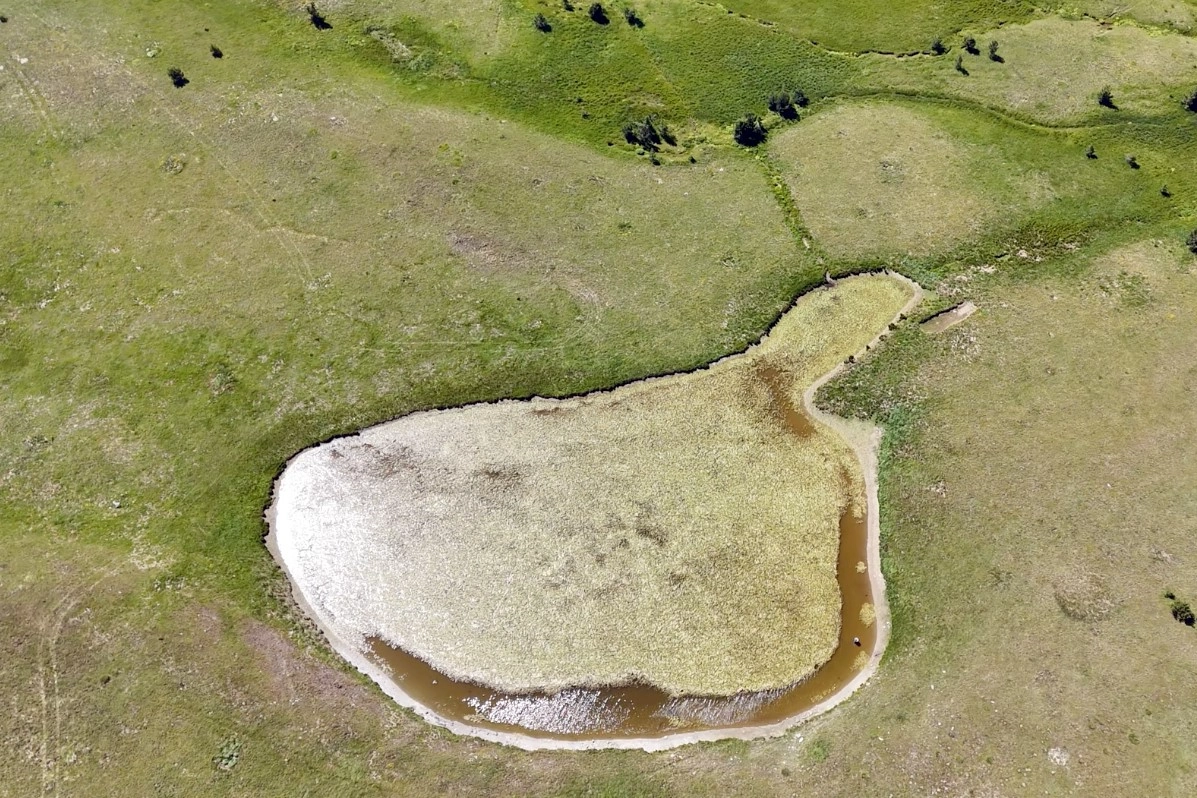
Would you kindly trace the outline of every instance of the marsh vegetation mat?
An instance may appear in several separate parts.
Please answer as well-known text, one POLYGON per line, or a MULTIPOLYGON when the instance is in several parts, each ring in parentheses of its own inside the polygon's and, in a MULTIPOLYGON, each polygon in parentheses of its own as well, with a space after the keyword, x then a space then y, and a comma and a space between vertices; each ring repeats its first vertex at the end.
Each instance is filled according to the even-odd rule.
POLYGON ((861 466, 849 444, 801 412, 803 391, 820 376, 865 347, 900 311, 912 294, 906 283, 883 274, 852 278, 803 297, 757 346, 696 372, 655 378, 574 399, 510 401, 418 413, 307 450, 293 459, 278 482, 273 512, 277 551, 302 598, 330 635, 364 654, 382 642, 420 658, 452 679, 515 694, 550 693, 568 689, 647 685, 670 697, 723 697, 779 691, 805 679, 830 658, 840 639, 841 598, 836 572, 842 521, 863 523, 866 504, 861 466))

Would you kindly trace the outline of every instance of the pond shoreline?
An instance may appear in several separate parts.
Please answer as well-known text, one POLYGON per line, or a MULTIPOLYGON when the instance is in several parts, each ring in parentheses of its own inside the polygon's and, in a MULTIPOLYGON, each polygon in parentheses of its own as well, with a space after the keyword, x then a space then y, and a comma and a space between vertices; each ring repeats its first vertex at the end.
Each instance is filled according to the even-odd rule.
MULTIPOLYGON (((779 735, 810 718, 826 712, 848 698, 874 674, 888 644, 890 620, 879 556, 880 532, 877 487, 877 456, 882 430, 863 422, 844 419, 821 412, 813 403, 817 389, 841 373, 847 365, 843 361, 808 385, 802 396, 803 410, 815 421, 827 426, 852 449, 862 469, 867 507, 865 520, 868 581, 874 611, 876 636, 872 646, 858 653, 868 658, 855 676, 817 704, 773 723, 666 733, 658 736, 616 738, 562 739, 484 727, 446 717, 405 691, 385 666, 331 630, 300 592, 279 549, 275 525, 279 482, 286 468, 276 478, 265 518, 268 527, 265 544, 292 584, 292 594, 299 608, 325 635, 331 648, 378 684, 389 697, 431 722, 457 733, 529 750, 563 749, 568 750, 619 749, 662 750, 700 741, 756 738, 779 735)), ((923 299, 922 288, 901 275, 885 272, 892 279, 900 280, 913 294, 892 320, 897 322, 923 299)), ((859 357, 889 333, 885 327, 855 356, 859 357)), ((710 368, 714 363, 704 365, 693 371, 710 368)))

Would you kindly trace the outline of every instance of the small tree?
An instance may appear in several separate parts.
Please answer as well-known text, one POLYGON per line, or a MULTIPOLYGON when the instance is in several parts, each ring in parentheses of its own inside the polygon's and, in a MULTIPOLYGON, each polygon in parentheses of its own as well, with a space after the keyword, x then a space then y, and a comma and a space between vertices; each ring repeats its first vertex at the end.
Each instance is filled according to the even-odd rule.
POLYGON ((809 100, 806 94, 800 89, 795 89, 792 93, 792 101, 794 105, 800 108, 806 108, 809 104, 809 100))
POLYGON ((1132 154, 1127 154, 1124 159, 1127 165, 1134 170, 1138 170, 1140 166, 1136 156, 1132 154))
POLYGON ((168 69, 168 75, 175 88, 183 88, 190 82, 185 76, 182 70, 176 67, 172 67, 168 69))
POLYGON ((767 137, 767 131, 758 115, 750 113, 736 122, 733 133, 734 140, 743 146, 754 147, 764 142, 767 137))
POLYGON ((602 4, 598 2, 593 2, 588 9, 588 15, 594 22, 601 25, 605 25, 609 23, 609 19, 602 4))
POLYGON ((967 36, 962 43, 963 49, 968 53, 972 55, 979 55, 976 39, 972 36, 967 36))
POLYGON ((931 50, 934 55, 942 55, 946 53, 948 48, 944 44, 940 38, 936 37, 931 44, 931 50))
POLYGON ((658 128, 656 119, 651 115, 638 122, 630 122, 624 125, 623 132, 624 138, 628 143, 635 144, 650 152, 657 152, 663 140, 673 145, 676 141, 665 125, 658 128))
POLYGON ((1182 104, 1185 109, 1190 112, 1197 113, 1197 90, 1195 90, 1190 96, 1186 98, 1182 104))
POLYGON ((306 10, 312 24, 317 30, 329 30, 333 27, 320 12, 314 2, 311 2, 307 5, 306 10))
POLYGON ((644 22, 635 9, 628 7, 623 9, 623 15, 628 25, 637 28, 644 28, 644 22))
POLYGON ((785 119, 793 120, 798 118, 798 112, 790 95, 785 92, 770 95, 768 103, 769 109, 785 119))
POLYGON ((991 40, 988 45, 988 56, 991 61, 1001 63, 1005 61, 1002 56, 998 54, 999 43, 995 40, 991 40))
POLYGON ((1117 110, 1117 107, 1113 99, 1111 90, 1109 86, 1105 86, 1100 91, 1098 97, 1098 104, 1103 107, 1115 110, 1117 110))
POLYGON ((966 76, 970 75, 969 74, 968 70, 964 67, 963 62, 963 55, 957 55, 955 62, 955 70, 961 74, 966 76))
POLYGON ((223 59, 223 53, 221 49, 215 45, 210 45, 210 52, 213 58, 219 59, 223 59))
POLYGON ((1188 236, 1186 240, 1186 244, 1188 248, 1193 254, 1197 255, 1197 229, 1194 229, 1188 236))
POLYGON ((1160 191, 1161 196, 1165 198, 1169 198, 1173 195, 1169 188, 1165 183, 1161 188, 1160 191))
POLYGON ((551 32, 552 26, 542 13, 537 13, 534 18, 533 23, 534 27, 539 31, 546 33, 551 32))
POLYGON ((1086 150, 1085 154, 1088 159, 1097 159, 1097 154, 1093 145, 1089 145, 1086 150))

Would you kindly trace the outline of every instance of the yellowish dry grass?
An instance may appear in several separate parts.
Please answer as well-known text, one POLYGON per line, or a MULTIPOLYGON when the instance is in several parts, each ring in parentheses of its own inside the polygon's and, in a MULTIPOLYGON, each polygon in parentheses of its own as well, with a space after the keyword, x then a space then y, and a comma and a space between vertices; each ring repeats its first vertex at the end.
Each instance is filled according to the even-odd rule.
MULTIPOLYGON (((868 55, 861 60, 870 78, 890 88, 942 91, 1050 122, 1074 121, 1091 114, 1104 114, 1116 122, 1116 111, 1103 111, 1095 102, 1102 87, 1110 85, 1117 105, 1126 112, 1155 113, 1174 107, 1176 100, 1160 94, 1160 86, 1177 86, 1176 98, 1197 78, 1193 65, 1197 57, 1197 40, 1186 36, 1149 30, 1132 24, 1104 25, 1092 20, 1066 20, 1054 17, 975 34, 982 52, 978 55, 963 54, 963 65, 969 76, 960 75, 954 68, 955 55, 960 54, 959 42, 948 42, 955 50, 942 58, 898 59, 868 55), (999 41, 1003 63, 989 61, 984 50, 991 39, 999 41)), ((1184 24, 1180 16, 1173 16, 1173 24, 1184 24)))
POLYGON ((840 106, 793 127, 777 136, 772 149, 779 158, 804 221, 823 246, 836 255, 863 257, 893 252, 926 253, 980 232, 995 210, 981 191, 969 185, 969 149, 916 111, 889 103, 840 106))
POLYGON ((890 277, 871 276, 849 279, 803 298, 758 346, 697 373, 654 379, 575 399, 515 401, 415 414, 305 452, 290 464, 279 485, 276 527, 280 551, 296 583, 324 623, 347 641, 377 635, 420 656, 450 675, 517 691, 644 680, 675 693, 724 694, 784 686, 809 674, 830 656, 838 634, 840 599, 836 575, 839 517, 863 507, 862 476, 852 451, 829 429, 798 436, 785 423, 784 410, 801 406, 802 389, 872 339, 909 299, 908 286, 890 277), (762 375, 768 371, 781 376, 780 392, 762 375))

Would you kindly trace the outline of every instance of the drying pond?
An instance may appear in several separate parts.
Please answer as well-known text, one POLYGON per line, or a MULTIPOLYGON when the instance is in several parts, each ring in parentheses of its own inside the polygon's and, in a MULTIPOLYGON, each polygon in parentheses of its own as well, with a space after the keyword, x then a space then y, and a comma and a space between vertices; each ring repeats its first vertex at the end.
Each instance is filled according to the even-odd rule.
POLYGON ((803 297, 758 345, 694 373, 657 378, 568 400, 532 399, 416 413, 307 450, 294 458, 279 478, 271 511, 271 547, 293 582, 297 596, 337 649, 401 702, 458 731, 529 745, 545 740, 598 744, 647 738, 731 736, 731 729, 783 723, 860 680, 880 652, 877 603, 883 601, 875 549, 872 430, 808 413, 815 382, 865 346, 916 298, 913 286, 887 274, 847 279, 803 297))

